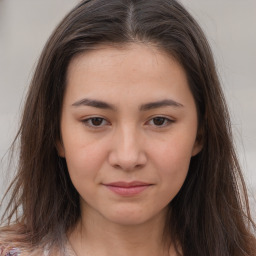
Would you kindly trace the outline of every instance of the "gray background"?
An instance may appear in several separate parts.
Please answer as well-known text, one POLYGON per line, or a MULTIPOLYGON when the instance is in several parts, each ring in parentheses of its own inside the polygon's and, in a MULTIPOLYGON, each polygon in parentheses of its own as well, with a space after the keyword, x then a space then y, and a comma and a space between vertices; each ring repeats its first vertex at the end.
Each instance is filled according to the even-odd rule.
MULTIPOLYGON (((232 124, 236 146, 249 190, 249 194, 255 216, 255 206, 256 184, 256 84, 256 0, 182 0, 182 2, 200 23, 208 38, 213 49, 218 70, 231 112, 232 124)), ((7 166, 8 157, 6 153, 15 135, 17 129, 23 102, 36 62, 45 43, 51 32, 65 14, 79 1, 77 0, 0 0, 0 159, 0 199, 7 186, 8 181, 13 177, 12 168, 7 166)))

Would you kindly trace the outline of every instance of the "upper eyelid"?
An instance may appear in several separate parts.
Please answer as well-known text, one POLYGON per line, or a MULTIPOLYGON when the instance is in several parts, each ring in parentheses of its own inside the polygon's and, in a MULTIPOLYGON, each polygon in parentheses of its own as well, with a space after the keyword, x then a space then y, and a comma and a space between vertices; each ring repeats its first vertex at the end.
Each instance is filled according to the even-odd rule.
POLYGON ((110 122, 105 118, 100 116, 94 116, 90 117, 84 118, 80 121, 85 124, 89 127, 96 128, 100 128, 106 125, 101 125, 97 126, 89 124, 89 121, 93 119, 94 118, 98 118, 103 119, 103 122, 104 120, 107 124, 107 126, 110 122))
POLYGON ((148 121, 154 119, 155 118, 159 118, 157 117, 161 118, 164 118, 168 120, 173 122, 177 120, 176 119, 172 117, 164 115, 155 115, 151 116, 147 119, 148 121))
MULTIPOLYGON (((146 121, 145 123, 149 123, 148 122, 153 120, 155 118, 159 118, 157 117, 164 118, 166 121, 170 122, 174 122, 176 121, 175 118, 169 117, 168 115, 168 117, 164 115, 156 115, 149 117, 146 121)), ((99 115, 94 115, 96 116, 91 116, 85 117, 81 119, 81 122, 85 122, 83 123, 90 121, 88 120, 92 120, 94 118, 100 118, 102 119, 109 124, 111 123, 108 119, 104 117, 99 115)))
POLYGON ((148 121, 150 121, 156 118, 162 118, 166 120, 167 121, 174 122, 174 120, 170 118, 162 116, 156 116, 154 117, 149 119, 148 121))
POLYGON ((89 116, 85 116, 81 118, 81 121, 85 121, 95 118, 100 118, 105 120, 108 121, 108 119, 107 118, 100 115, 87 115, 89 116))

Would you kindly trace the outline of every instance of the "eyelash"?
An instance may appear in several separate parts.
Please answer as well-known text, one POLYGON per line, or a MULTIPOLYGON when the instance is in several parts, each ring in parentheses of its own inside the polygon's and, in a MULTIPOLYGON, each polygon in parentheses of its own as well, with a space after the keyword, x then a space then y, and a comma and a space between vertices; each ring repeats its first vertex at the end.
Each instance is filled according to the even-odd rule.
MULTIPOLYGON (((105 118, 96 116, 94 117, 92 117, 82 120, 82 123, 87 126, 93 129, 98 129, 111 124, 105 118), (100 121, 99 125, 96 125, 92 123, 95 121, 100 121)), ((157 128, 162 128, 167 126, 175 122, 175 121, 169 118, 162 116, 157 116, 150 118, 146 123, 147 125, 151 125, 156 127, 157 128), (154 121, 157 121, 158 118, 158 121, 162 121, 163 123, 159 125, 154 124, 154 121), (153 124, 149 124, 152 122, 153 122, 153 124)))
POLYGON ((105 118, 101 117, 94 116, 96 117, 92 117, 82 120, 82 123, 87 126, 94 129, 100 128, 106 125, 109 125, 109 123, 105 118), (96 119, 100 119, 98 121, 100 120, 101 121, 99 125, 96 125, 91 122, 96 121, 96 119), (102 124, 103 121, 106 124, 102 124))
POLYGON ((157 118, 159 122, 159 120, 163 121, 163 124, 158 125, 154 124, 151 124, 154 126, 158 128, 162 128, 167 126, 171 124, 172 123, 174 123, 174 120, 171 119, 163 116, 157 116, 153 117, 146 122, 148 123, 153 122, 157 120, 157 118))

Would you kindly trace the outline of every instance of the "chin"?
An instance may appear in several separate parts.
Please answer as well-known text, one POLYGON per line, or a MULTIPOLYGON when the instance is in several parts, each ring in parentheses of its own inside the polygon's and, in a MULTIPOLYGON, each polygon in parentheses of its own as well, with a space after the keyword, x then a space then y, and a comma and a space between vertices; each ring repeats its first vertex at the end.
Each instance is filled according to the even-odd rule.
POLYGON ((150 218, 144 218, 141 216, 135 216, 137 215, 131 216, 124 215, 122 216, 112 216, 108 219, 113 223, 122 226, 138 226, 143 224, 147 222, 150 218))
POLYGON ((158 212, 153 212, 149 210, 134 207, 130 206, 131 207, 123 207, 116 209, 112 212, 108 212, 108 216, 104 216, 111 222, 119 225, 130 226, 141 225, 159 217, 162 216, 162 211, 158 212))

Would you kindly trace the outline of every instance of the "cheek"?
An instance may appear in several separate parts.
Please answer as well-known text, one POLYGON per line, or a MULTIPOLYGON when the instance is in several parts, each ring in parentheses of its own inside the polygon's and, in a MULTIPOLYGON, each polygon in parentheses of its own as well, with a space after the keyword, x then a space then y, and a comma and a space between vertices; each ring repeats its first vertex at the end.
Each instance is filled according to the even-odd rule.
POLYGON ((162 171, 160 174, 160 178, 162 186, 162 191, 163 193, 162 198, 168 203, 172 201, 173 199, 178 193, 183 185, 188 173, 190 158, 188 157, 183 156, 183 157, 171 153, 170 151, 169 158, 162 159, 162 171))
POLYGON ((189 165, 192 154, 193 147, 193 143, 191 143, 188 141, 176 138, 177 139, 167 141, 163 144, 161 143, 153 148, 151 154, 154 155, 155 162, 164 167, 162 168, 168 171, 169 170, 175 170, 180 171, 187 170, 189 165))
POLYGON ((84 200, 88 199, 87 196, 94 198, 95 187, 95 183, 99 180, 100 175, 99 175, 102 165, 103 153, 96 148, 92 146, 88 145, 79 147, 70 147, 66 152, 66 160, 69 174, 72 182, 77 191, 84 200))
POLYGON ((89 180, 95 176, 101 168, 105 157, 106 150, 104 150, 104 145, 97 143, 97 146, 93 143, 82 143, 78 140, 73 140, 65 145, 66 150, 65 151, 65 156, 67 163, 68 168, 71 178, 75 182, 79 182, 82 180, 89 180))
POLYGON ((191 158, 191 154, 193 147, 193 141, 188 139, 177 136, 175 139, 166 140, 166 143, 164 144, 155 145, 154 149, 155 150, 151 152, 153 156, 155 168, 158 170, 159 177, 164 187, 164 189, 168 191, 168 193, 174 196, 178 193, 186 178, 188 171, 191 158))

